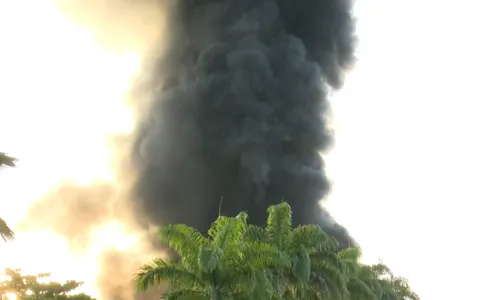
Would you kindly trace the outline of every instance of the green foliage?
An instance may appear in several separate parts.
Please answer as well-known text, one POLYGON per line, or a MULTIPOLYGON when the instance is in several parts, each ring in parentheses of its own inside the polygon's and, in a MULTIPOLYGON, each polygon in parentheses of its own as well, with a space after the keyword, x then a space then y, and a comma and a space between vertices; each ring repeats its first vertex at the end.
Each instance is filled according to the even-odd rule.
POLYGON ((230 300, 279 300, 283 299, 302 300, 420 300, 410 288, 407 281, 403 278, 393 276, 389 269, 384 264, 366 265, 360 264, 361 250, 357 248, 350 248, 339 251, 337 241, 313 224, 292 228, 292 210, 286 202, 269 207, 267 224, 264 228, 247 224, 248 215, 242 212, 234 218, 221 216, 213 223, 206 237, 194 229, 182 224, 168 225, 160 230, 160 239, 179 254, 180 259, 176 261, 156 259, 143 266, 135 276, 134 280, 138 289, 144 291, 152 287, 165 286, 167 291, 164 295, 163 299, 230 300))
POLYGON ((7 224, 1 217, 0 220, 0 238, 2 238, 5 242, 10 241, 11 241, 14 239, 15 235, 14 233, 7 224))
POLYGON ((18 159, 16 159, 12 157, 7 155, 6 153, 0 152, 0 167, 5 166, 14 167, 17 160, 18 159))
POLYGON ((168 225, 161 229, 160 234, 161 239, 171 248, 179 254, 181 260, 177 262, 160 259, 156 259, 143 266, 135 276, 134 280, 139 290, 144 291, 152 287, 167 284, 168 288, 163 299, 246 299, 248 295, 259 294, 264 295, 272 293, 263 270, 268 267, 271 258, 276 256, 274 249, 257 242, 251 243, 244 243, 243 238, 247 224, 247 217, 246 213, 240 213, 236 218, 221 217, 216 220, 211 227, 207 239, 195 230, 184 225, 168 225))
POLYGON ((81 286, 83 282, 79 282, 71 280, 64 283, 52 282, 41 282, 41 279, 48 277, 51 274, 26 275, 22 275, 21 271, 19 270, 6 269, 4 275, 9 278, 0 283, 0 299, 7 299, 8 294, 15 294, 18 300, 89 300, 95 300, 88 295, 82 293, 78 294, 73 294, 74 290, 81 286))
MULTIPOLYGON (((0 238, 4 240, 5 242, 14 240, 15 235, 14 233, 4 220, 0 218, 0 238)), ((14 167, 17 160, 15 158, 11 157, 6 154, 2 152, 0 152, 0 167, 5 166, 14 167)))
POLYGON ((344 264, 336 257, 337 243, 335 239, 325 233, 317 226, 311 225, 301 226, 292 229, 292 214, 290 206, 285 203, 269 207, 267 225, 263 231, 251 226, 246 234, 246 241, 257 240, 275 248, 279 251, 278 259, 272 268, 267 271, 274 287, 274 298, 299 299, 328 299, 332 297, 340 298, 347 294, 347 284, 344 279, 344 264))

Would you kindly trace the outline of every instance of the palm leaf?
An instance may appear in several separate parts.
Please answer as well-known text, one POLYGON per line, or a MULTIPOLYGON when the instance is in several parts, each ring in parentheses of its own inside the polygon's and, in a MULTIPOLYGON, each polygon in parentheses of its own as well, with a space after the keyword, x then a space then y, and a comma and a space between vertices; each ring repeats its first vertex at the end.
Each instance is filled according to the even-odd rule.
POLYGON ((11 241, 14 239, 15 235, 14 233, 3 219, 0 218, 0 237, 5 241, 11 241))
POLYGON ((308 282, 310 278, 311 272, 311 263, 309 254, 305 248, 306 247, 303 247, 299 250, 298 255, 295 256, 293 265, 292 270, 294 277, 302 284, 304 284, 308 282))
POLYGON ((349 294, 350 294, 350 298, 354 300, 378 300, 377 296, 372 290, 368 284, 362 280, 358 278, 351 278, 348 284, 349 294))
POLYGON ((328 293, 334 295, 334 298, 342 299, 344 297, 348 294, 348 285, 347 281, 348 279, 345 273, 340 269, 327 265, 319 265, 313 261, 314 266, 312 268, 312 272, 311 276, 312 278, 311 282, 323 282, 326 287, 328 293))
POLYGON ((180 265, 161 259, 154 259, 153 261, 141 267, 139 272, 134 275, 134 282, 139 291, 145 291, 150 288, 159 286, 166 283, 176 287, 181 287, 186 289, 190 289, 201 284, 197 276, 191 272, 188 271, 180 265))
POLYGON ((244 237, 245 242, 265 242, 267 239, 267 235, 265 230, 261 227, 254 225, 247 225, 247 226, 244 237))
POLYGON ((179 256, 189 264, 194 264, 198 258, 200 250, 207 245, 208 245, 209 241, 203 236, 197 230, 186 225, 180 224, 176 224, 172 225, 168 225, 164 227, 160 230, 160 239, 179 254, 179 256))
POLYGON ((214 223, 209 230, 208 234, 213 240, 213 246, 220 248, 229 248, 231 245, 235 246, 240 243, 246 230, 248 215, 242 211, 237 217, 233 218, 221 216, 214 223))
POLYGON ((202 272, 209 273, 213 272, 220 265, 223 253, 222 253, 221 249, 212 247, 204 247, 200 252, 199 259, 198 263, 202 272))
POLYGON ((2 152, 0 152, 0 167, 4 165, 6 166, 13 167, 14 167, 17 160, 18 159, 13 158, 2 152))
POLYGON ((280 249, 285 249, 289 241, 292 230, 292 213, 291 208, 288 203, 284 202, 278 205, 270 206, 268 209, 268 218, 267 223, 266 230, 268 237, 272 242, 275 245, 280 249))
POLYGON ((200 291, 183 289, 183 290, 172 291, 168 291, 164 293, 161 299, 166 300, 206 300, 210 299, 210 295, 206 292, 204 291, 200 291))
POLYGON ((252 242, 248 242, 241 245, 241 263, 244 264, 242 268, 264 269, 285 267, 291 267, 292 263, 291 257, 281 252, 271 245, 269 244, 252 242))
POLYGON ((336 251, 338 248, 338 243, 335 238, 322 231, 320 227, 316 225, 305 225, 294 228, 291 235, 292 247, 297 248, 304 247, 311 251, 336 251))
POLYGON ((343 259, 348 262, 353 262, 358 263, 361 257, 362 253, 361 249, 359 248, 348 248, 339 252, 338 255, 343 259))

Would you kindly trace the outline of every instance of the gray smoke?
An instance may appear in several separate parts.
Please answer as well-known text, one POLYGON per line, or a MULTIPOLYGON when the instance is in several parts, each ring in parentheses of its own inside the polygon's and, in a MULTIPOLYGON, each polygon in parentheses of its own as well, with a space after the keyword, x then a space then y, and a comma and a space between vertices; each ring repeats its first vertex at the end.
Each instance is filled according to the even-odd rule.
POLYGON ((167 27, 161 55, 150 60, 152 68, 141 88, 146 88, 155 95, 147 110, 142 112, 133 150, 133 159, 139 175, 135 188, 134 204, 138 215, 145 224, 159 225, 181 222, 205 231, 218 215, 222 197, 222 215, 234 215, 243 210, 249 212, 251 223, 262 224, 266 221, 266 207, 284 200, 292 205, 294 224, 317 224, 338 238, 343 248, 354 242, 345 229, 337 224, 319 204, 330 191, 331 185, 325 173, 325 165, 320 153, 327 151, 333 144, 333 132, 329 126, 330 106, 327 96, 328 86, 338 90, 343 84, 345 71, 353 66, 355 42, 352 0, 171 0, 163 2, 167 27))

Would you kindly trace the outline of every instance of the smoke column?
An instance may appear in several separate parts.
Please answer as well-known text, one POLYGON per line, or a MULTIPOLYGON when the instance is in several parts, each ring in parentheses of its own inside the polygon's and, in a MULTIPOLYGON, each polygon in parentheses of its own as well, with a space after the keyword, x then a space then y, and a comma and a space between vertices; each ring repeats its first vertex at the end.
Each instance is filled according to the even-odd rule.
MULTIPOLYGON (((222 197, 222 215, 234 215, 243 210, 249 211, 251 223, 261 224, 265 222, 267 206, 286 200, 293 207, 295 224, 317 224, 338 238, 343 248, 354 242, 346 230, 335 222, 319 204, 331 190, 321 154, 327 152, 333 144, 328 90, 342 87, 344 74, 354 63, 354 26, 350 0, 234 0, 228 1, 205 0, 97 0, 77 1, 55 0, 58 7, 77 24, 91 30, 93 41, 114 54, 135 53, 143 57, 140 72, 129 96, 136 122, 134 132, 112 137, 109 147, 113 180, 87 183, 61 182, 37 202, 32 204, 19 228, 28 231, 46 228, 65 239, 72 252, 100 264, 99 273, 94 280, 102 299, 147 299, 155 294, 136 295, 128 279, 149 257, 161 255, 153 248, 155 227, 180 221, 205 231, 218 215, 222 197)), ((119 89, 111 75, 97 76, 102 85, 86 86, 93 78, 77 77, 81 66, 62 71, 72 74, 66 83, 76 84, 67 91, 88 89, 94 91, 86 98, 103 102, 85 119, 92 124, 100 108, 104 112, 110 96, 102 91, 119 89)), ((77 137, 85 131, 77 131, 72 140, 76 147, 70 151, 76 159, 89 157, 85 147, 95 143, 77 137)), ((53 40, 61 42, 48 50, 71 53, 71 48, 63 43, 68 39, 62 33, 53 40)), ((52 140, 66 146, 68 137, 52 130, 57 137, 52 140)), ((78 104, 74 93, 63 94, 64 98, 78 104)), ((111 68, 94 63, 96 73, 111 68)), ((107 113, 110 123, 118 120, 117 113, 107 113)), ((85 56, 82 52, 70 58, 76 60, 85 56)), ((88 164, 94 167, 101 161, 88 164)), ((64 65, 73 65, 70 59, 64 65)))
POLYGON ((163 2, 168 28, 160 55, 151 58, 150 80, 141 84, 155 96, 149 106, 141 111, 133 152, 133 161, 138 171, 138 179, 134 190, 133 205, 144 224, 158 225, 181 222, 205 231, 218 215, 222 196, 222 215, 234 215, 243 210, 249 212, 251 223, 264 224, 267 206, 286 200, 292 207, 294 224, 318 224, 338 239, 343 248, 353 242, 344 228, 338 225, 322 208, 321 202, 330 191, 330 183, 325 173, 322 153, 329 150, 333 141, 333 132, 329 125, 330 107, 327 97, 328 86, 337 90, 342 86, 345 72, 353 66, 355 42, 351 0, 182 0, 163 2))

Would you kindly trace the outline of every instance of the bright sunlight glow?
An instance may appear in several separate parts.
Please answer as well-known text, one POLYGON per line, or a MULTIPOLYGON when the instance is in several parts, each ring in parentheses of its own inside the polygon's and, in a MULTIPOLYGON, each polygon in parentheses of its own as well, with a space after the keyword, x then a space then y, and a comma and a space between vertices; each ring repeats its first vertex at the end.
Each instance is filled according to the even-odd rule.
MULTIPOLYGON (((50 0, 32 1, 3 1, 0 5, 0 42, 2 46, 0 58, 0 149, 14 155, 21 160, 17 169, 1 171, 0 211, 3 218, 13 226, 22 220, 29 205, 41 197, 54 185, 64 180, 85 184, 97 179, 113 180, 108 165, 109 154, 105 135, 130 131, 134 127, 131 113, 124 104, 124 97, 131 78, 139 64, 139 56, 133 53, 118 55, 101 50, 93 41, 92 34, 74 25, 60 13, 50 0)), ((17 232, 16 242, 0 245, 0 268, 6 267, 19 268, 28 273, 52 272, 52 279, 59 280, 75 279, 87 282, 86 291, 97 295, 93 282, 98 271, 98 252, 105 248, 123 249, 133 243, 133 237, 127 236, 119 224, 108 224, 94 236, 91 251, 84 256, 73 255, 66 242, 50 232, 17 232)))
MULTIPOLYGON (((423 0, 357 0, 356 5, 360 41, 358 66, 348 77, 345 88, 335 98, 336 147, 329 159, 329 172, 336 183, 329 206, 339 221, 345 225, 362 245, 367 262, 381 258, 398 274, 408 277, 412 286, 424 300, 461 299, 495 299, 498 276, 495 271, 500 268, 498 235, 499 221, 496 204, 500 198, 499 91, 495 86, 500 68, 498 36, 499 22, 497 1, 423 0)), ((105 141, 106 134, 131 131, 134 119, 122 101, 139 62, 139 56, 133 53, 116 55, 100 49, 93 41, 92 34, 73 25, 58 12, 51 0, 0 1, 0 149, 20 158, 18 168, 0 171, 0 215, 13 226, 22 220, 29 204, 43 196, 51 187, 65 179, 87 184, 96 179, 114 180, 108 168, 109 153, 105 141)), ((19 232, 15 242, 0 245, 0 266, 18 267, 28 272, 53 272, 55 279, 73 279, 86 281, 85 291, 97 295, 94 282, 98 269, 97 253, 105 248, 125 249, 134 243, 135 237, 128 235, 118 223, 109 223, 98 230, 93 239, 92 248, 85 256, 73 254, 64 240, 49 232, 19 232)))

